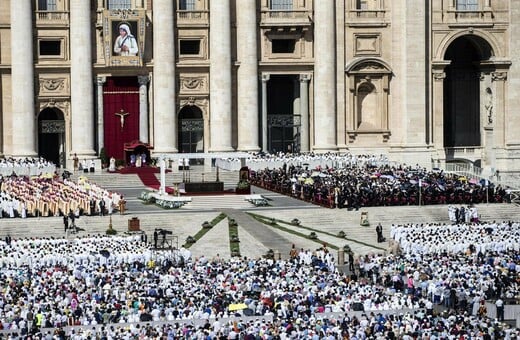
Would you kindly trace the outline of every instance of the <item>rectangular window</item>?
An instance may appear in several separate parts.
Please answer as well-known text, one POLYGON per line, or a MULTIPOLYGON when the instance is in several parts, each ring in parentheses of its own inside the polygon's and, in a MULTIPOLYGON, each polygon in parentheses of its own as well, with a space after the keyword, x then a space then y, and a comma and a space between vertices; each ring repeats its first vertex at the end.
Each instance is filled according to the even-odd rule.
POLYGON ((293 0, 271 0, 270 3, 270 10, 280 11, 281 10, 292 10, 293 8, 293 0))
POLYGON ((368 0, 357 0, 356 5, 357 8, 355 9, 362 10, 368 10, 369 8, 367 1, 368 0))
POLYGON ((108 0, 108 9, 110 10, 127 9, 131 9, 131 0, 108 0))
POLYGON ((284 54, 290 53, 294 53, 295 50, 296 40, 292 39, 273 39, 272 42, 272 53, 286 53, 284 54))
POLYGON ((182 55, 199 55, 200 53, 200 40, 180 40, 180 45, 179 54, 182 55))
POLYGON ((479 0, 456 0, 456 10, 461 11, 477 11, 479 10, 478 1, 479 0))
POLYGON ((192 11, 196 10, 196 4, 195 0, 180 0, 179 3, 179 10, 183 10, 192 11))
POLYGON ((57 11, 57 0, 38 0, 38 10, 41 11, 57 11))
POLYGON ((42 56, 60 56, 61 54, 61 40, 40 40, 39 43, 39 55, 42 56))

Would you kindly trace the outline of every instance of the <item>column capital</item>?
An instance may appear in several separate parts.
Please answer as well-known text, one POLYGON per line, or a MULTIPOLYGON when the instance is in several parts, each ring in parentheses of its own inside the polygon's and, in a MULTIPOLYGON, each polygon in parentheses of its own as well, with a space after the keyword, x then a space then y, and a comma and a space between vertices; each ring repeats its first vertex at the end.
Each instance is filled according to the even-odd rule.
POLYGON ((446 75, 447 74, 443 71, 436 70, 432 73, 433 75, 433 79, 436 81, 443 81, 445 79, 446 75))
POLYGON ((302 82, 306 82, 310 81, 312 77, 311 74, 304 73, 299 75, 299 81, 302 82))
POLYGON ((266 82, 270 80, 270 74, 269 74, 265 73, 267 74, 262 74, 261 77, 262 82, 266 82))
POLYGON ((507 80, 507 72, 501 71, 503 72, 493 72, 491 73, 492 77, 492 81, 503 81, 507 80))
POLYGON ((98 86, 102 86, 106 81, 106 77, 104 76, 100 76, 96 77, 96 83, 98 86))
POLYGON ((138 82, 140 86, 145 85, 147 85, 150 80, 150 79, 149 75, 139 75, 138 78, 138 82))

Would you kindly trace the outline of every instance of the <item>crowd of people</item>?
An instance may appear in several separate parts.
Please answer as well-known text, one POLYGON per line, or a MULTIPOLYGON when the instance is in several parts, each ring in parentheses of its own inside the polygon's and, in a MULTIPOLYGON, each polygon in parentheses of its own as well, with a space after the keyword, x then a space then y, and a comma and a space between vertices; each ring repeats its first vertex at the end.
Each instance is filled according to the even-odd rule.
MULTIPOLYGON (((367 166, 378 167, 385 165, 397 164, 390 161, 386 155, 382 154, 377 155, 373 154, 359 155, 348 153, 309 153, 299 154, 278 152, 274 154, 261 152, 252 152, 244 160, 247 167, 253 171, 257 171, 267 169, 273 170, 281 168, 284 166, 305 167, 312 169, 319 167, 339 168, 350 167, 363 167, 367 166)), ((221 169, 238 171, 242 166, 242 160, 238 158, 220 158, 216 160, 215 165, 221 169)))
MULTIPOLYGON (((341 273, 335 265, 320 263, 334 256, 325 247, 313 251, 300 249, 297 255, 285 260, 275 260, 271 258, 233 258, 226 260, 202 256, 193 260, 189 250, 182 248, 175 252, 157 250, 141 236, 88 236, 71 239, 10 239, 0 242, 0 287, 4 287, 0 296, 0 329, 21 335, 38 332, 42 338, 50 331, 75 339, 136 339, 140 337, 151 337, 211 339, 236 339, 250 337, 266 339, 339 339, 398 339, 482 338, 510 338, 520 335, 520 331, 488 316, 480 307, 487 299, 520 299, 520 258, 518 252, 506 247, 473 249, 468 243, 466 251, 454 252, 447 248, 434 251, 406 251, 420 247, 422 239, 428 239, 432 233, 430 226, 393 226, 392 237, 404 247, 403 253, 394 255, 373 254, 356 257, 353 273, 341 273), (445 313, 434 312, 435 304, 445 304, 445 313)), ((474 231, 477 235, 490 234, 494 242, 505 242, 509 231, 518 229, 518 224, 504 222, 491 227, 490 233, 485 225, 474 231)), ((443 242, 451 239, 458 240, 467 229, 454 230, 448 227, 442 232, 443 242)))
POLYGON ((35 158, 31 157, 21 158, 15 158, 9 157, 0 159, 0 176, 9 176, 15 174, 21 176, 36 176, 48 173, 54 173, 56 169, 55 164, 41 157, 35 158))
MULTIPOLYGON (((508 202, 510 193, 500 185, 468 178, 439 170, 427 170, 418 166, 395 165, 377 158, 356 156, 342 161, 340 166, 332 167, 319 165, 314 167, 299 165, 288 161, 278 168, 266 168, 251 172, 250 180, 253 185, 328 207, 356 209, 369 206, 421 205, 440 204, 462 204, 495 203, 508 202)), ((333 163, 339 165, 338 160, 333 163)))
POLYGON ((78 216, 83 214, 90 215, 109 213, 114 209, 119 209, 122 201, 122 195, 102 188, 82 177, 76 182, 65 177, 63 179, 56 175, 47 175, 30 177, 12 175, 0 177, 0 218, 5 217, 11 218, 18 217, 22 218, 40 216, 67 216, 71 212, 78 216))

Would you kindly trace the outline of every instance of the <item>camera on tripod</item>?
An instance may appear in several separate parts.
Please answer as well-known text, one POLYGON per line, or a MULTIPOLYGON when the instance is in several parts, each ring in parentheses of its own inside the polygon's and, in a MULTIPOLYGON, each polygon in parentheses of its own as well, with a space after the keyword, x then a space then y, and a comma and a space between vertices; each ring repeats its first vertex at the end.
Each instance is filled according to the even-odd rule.
POLYGON ((156 230, 159 234, 164 235, 171 235, 172 233, 173 232, 168 230, 157 228, 156 230))

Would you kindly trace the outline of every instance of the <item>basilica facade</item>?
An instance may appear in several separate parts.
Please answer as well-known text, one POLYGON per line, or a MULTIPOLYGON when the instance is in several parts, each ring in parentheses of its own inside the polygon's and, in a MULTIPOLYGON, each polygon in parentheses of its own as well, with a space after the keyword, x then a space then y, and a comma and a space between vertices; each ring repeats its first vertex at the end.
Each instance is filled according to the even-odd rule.
POLYGON ((4 0, 0 2, 0 153, 4 156, 42 156, 70 169, 73 157, 98 160, 101 156, 125 160, 129 148, 142 147, 157 155, 243 151, 384 153, 398 162, 434 167, 453 162, 472 164, 487 171, 520 171, 520 54, 520 1, 507 0, 104 0, 4 0))

